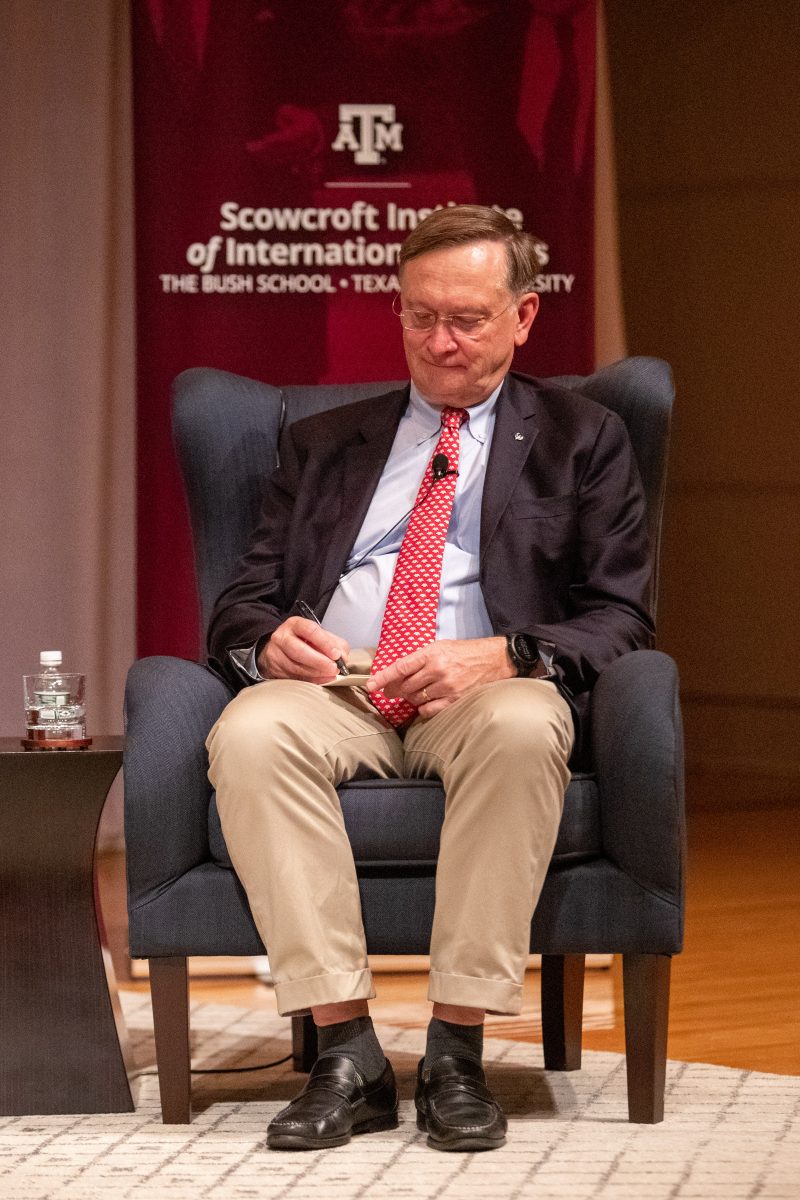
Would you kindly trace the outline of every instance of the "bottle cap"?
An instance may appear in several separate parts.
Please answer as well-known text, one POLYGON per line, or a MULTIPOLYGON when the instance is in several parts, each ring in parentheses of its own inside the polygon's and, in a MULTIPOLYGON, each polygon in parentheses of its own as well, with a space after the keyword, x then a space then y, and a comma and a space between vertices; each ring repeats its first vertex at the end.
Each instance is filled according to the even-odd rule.
POLYGON ((40 664, 42 667, 51 666, 60 666, 62 663, 62 653, 60 650, 40 651, 40 664))

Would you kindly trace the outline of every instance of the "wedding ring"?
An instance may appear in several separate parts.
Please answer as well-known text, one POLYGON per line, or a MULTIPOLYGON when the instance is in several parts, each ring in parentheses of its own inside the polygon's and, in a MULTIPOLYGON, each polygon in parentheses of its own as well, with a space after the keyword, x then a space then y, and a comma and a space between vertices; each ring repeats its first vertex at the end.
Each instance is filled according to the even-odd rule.
POLYGON ((422 694, 423 702, 427 704, 429 702, 429 698, 427 690, 427 687, 423 687, 422 694))

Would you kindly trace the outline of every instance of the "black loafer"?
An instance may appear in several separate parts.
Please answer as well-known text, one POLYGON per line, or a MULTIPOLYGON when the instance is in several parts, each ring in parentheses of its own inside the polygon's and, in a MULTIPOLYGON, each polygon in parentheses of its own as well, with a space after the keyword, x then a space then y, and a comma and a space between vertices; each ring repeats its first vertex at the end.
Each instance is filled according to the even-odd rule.
POLYGON ((267 1133, 267 1146, 273 1149, 306 1150, 326 1149, 346 1144, 352 1135, 396 1128, 398 1124, 398 1097, 393 1070, 387 1060, 382 1077, 371 1083, 365 1083, 350 1058, 336 1055, 323 1057, 317 1061, 302 1092, 271 1121, 267 1133))
POLYGON ((419 1065, 415 1100, 418 1128, 428 1133, 428 1146, 443 1151, 473 1151, 494 1149, 504 1145, 507 1123, 505 1116, 488 1088, 483 1070, 479 1064, 467 1058, 455 1056, 445 1056, 435 1061, 429 1072, 424 1070, 424 1058, 419 1065))

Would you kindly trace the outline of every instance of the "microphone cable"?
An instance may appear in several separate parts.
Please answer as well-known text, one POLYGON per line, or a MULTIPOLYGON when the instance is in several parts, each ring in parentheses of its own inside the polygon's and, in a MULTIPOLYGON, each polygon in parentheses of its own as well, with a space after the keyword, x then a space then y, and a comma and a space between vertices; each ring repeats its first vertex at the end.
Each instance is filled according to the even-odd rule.
MULTIPOLYGON (((220 1068, 190 1068, 190 1075, 218 1075, 238 1073, 245 1073, 271 1069, 284 1064, 293 1058, 293 1054, 291 1053, 281 1058, 268 1063, 257 1064, 252 1066, 220 1068)), ((158 1070, 144 1069, 132 1073, 131 1078, 137 1078, 145 1076, 155 1076, 159 1074, 158 1070)))

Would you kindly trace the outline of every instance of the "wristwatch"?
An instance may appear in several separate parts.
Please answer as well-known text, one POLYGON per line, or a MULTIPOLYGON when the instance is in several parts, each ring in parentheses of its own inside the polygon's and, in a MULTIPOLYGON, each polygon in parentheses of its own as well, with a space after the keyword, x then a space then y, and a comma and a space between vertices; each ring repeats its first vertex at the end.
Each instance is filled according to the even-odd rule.
POLYGON ((518 677, 529 677, 535 671, 541 660, 537 639, 525 633, 520 632, 514 634, 506 635, 507 652, 512 664, 516 668, 518 677))

